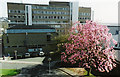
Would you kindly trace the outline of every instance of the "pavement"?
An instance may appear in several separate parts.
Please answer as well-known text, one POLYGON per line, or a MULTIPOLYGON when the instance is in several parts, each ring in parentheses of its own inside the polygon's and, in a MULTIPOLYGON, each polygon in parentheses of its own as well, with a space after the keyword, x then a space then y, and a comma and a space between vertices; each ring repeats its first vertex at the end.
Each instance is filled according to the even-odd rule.
MULTIPOLYGON (((80 74, 79 75, 76 73, 66 68, 51 68, 49 73, 49 68, 47 63, 46 65, 48 66, 45 66, 42 62, 45 57, 37 57, 33 58, 20 59, 14 60, 0 60, 0 66, 1 64, 0 68, 0 70, 2 66, 2 69, 21 69, 21 73, 15 76, 12 77, 79 77, 84 75, 80 74)), ((54 62, 53 63, 54 65, 54 62)))
POLYGON ((84 76, 85 70, 84 68, 60 68, 58 69, 64 72, 65 72, 71 76, 84 76))
POLYGON ((42 65, 42 60, 43 62, 44 57, 35 57, 33 58, 20 59, 14 60, 0 60, 0 70, 1 68, 4 69, 21 69, 25 67, 29 67, 40 64, 42 65))

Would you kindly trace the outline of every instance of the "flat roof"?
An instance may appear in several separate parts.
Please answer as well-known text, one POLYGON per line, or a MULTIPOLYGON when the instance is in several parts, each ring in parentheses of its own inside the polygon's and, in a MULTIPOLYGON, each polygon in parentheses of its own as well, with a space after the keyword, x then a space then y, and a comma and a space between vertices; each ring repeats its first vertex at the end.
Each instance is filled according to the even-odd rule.
POLYGON ((47 25, 30 25, 32 26, 28 25, 17 25, 15 26, 9 27, 8 30, 11 29, 56 29, 47 25))

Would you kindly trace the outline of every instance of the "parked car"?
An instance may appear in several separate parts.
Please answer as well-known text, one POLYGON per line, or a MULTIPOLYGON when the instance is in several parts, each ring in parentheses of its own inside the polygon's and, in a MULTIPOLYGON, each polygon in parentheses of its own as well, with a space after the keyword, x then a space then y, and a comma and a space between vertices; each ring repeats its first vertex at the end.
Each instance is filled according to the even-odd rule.
POLYGON ((25 57, 30 57, 30 53, 25 53, 25 57))
POLYGON ((39 54, 39 56, 44 56, 46 54, 42 51, 40 51, 39 54))
POLYGON ((38 53, 34 52, 35 53, 30 53, 30 56, 33 57, 37 57, 38 55, 38 53))

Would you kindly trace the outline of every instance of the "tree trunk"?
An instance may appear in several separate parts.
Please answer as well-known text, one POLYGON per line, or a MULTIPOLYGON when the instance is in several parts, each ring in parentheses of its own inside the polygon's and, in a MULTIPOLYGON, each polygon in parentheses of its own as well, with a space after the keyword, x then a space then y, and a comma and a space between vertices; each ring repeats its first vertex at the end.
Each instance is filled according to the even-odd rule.
POLYGON ((87 76, 90 76, 91 70, 91 68, 87 68, 86 70, 87 72, 87 76))

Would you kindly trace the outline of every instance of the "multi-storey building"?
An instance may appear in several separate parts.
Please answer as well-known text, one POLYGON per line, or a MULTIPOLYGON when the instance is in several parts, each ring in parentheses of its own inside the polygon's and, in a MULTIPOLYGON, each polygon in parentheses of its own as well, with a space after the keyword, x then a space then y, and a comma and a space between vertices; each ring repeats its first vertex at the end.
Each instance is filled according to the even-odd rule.
POLYGON ((8 13, 8 18, 11 22, 10 21, 9 26, 20 25, 34 25, 45 24, 52 27, 56 28, 57 32, 61 32, 65 33, 65 30, 67 30, 67 28, 71 27, 71 23, 77 21, 78 21, 78 8, 77 10, 78 6, 77 4, 79 3, 73 2, 57 2, 51 1, 50 0, 49 5, 45 4, 43 5, 33 4, 17 3, 9 3, 9 2, 7 3, 8 13))
POLYGON ((85 23, 87 19, 88 20, 91 20, 91 8, 87 7, 79 7, 79 10, 78 19, 81 23, 85 23))
POLYGON ((56 30, 55 29, 45 25, 41 25, 29 26, 28 25, 26 26, 22 25, 24 26, 14 26, 10 28, 7 29, 5 33, 4 32, 2 39, 3 37, 3 50, 2 50, 4 55, 7 55, 8 53, 12 56, 14 56, 15 52, 13 51, 17 51, 18 56, 19 55, 23 55, 24 57, 25 53, 36 54, 36 55, 40 52, 41 48, 43 52, 48 53, 52 51, 53 52, 57 50, 56 42, 55 40, 51 40, 56 36, 57 36, 56 30))

